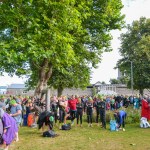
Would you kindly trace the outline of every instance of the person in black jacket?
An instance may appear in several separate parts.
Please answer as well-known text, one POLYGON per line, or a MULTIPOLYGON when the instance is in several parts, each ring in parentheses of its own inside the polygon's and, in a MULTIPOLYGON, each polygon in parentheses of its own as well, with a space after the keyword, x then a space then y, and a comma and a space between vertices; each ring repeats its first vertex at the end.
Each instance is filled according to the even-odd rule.
POLYGON ((93 109, 93 101, 91 97, 89 97, 87 104, 86 102, 87 112, 87 117, 88 127, 92 127, 92 123, 93 109))
POLYGON ((54 114, 55 125, 56 123, 57 125, 58 115, 58 101, 56 97, 55 96, 51 98, 51 109, 54 114))
POLYGON ((94 106, 96 109, 96 121, 97 125, 99 125, 98 121, 99 123, 100 110, 100 104, 101 102, 99 98, 97 96, 95 103, 94 102, 94 106))
POLYGON ((80 128, 82 125, 82 120, 83 112, 84 104, 82 103, 80 98, 78 98, 78 102, 76 106, 77 110, 76 119, 77 117, 77 125, 78 127, 79 120, 80 118, 80 128))
POLYGON ((100 116, 100 120, 102 124, 102 128, 106 129, 106 104, 103 97, 100 95, 98 97, 100 100, 99 106, 100 116))

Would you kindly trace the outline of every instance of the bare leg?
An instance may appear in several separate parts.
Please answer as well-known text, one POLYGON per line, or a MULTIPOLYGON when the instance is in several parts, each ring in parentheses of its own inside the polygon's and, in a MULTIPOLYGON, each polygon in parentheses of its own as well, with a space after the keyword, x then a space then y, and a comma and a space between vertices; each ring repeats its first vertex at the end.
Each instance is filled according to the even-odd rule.
POLYGON ((14 141, 18 142, 19 140, 18 132, 15 133, 16 137, 16 140, 14 141))
POLYGON ((71 114, 67 114, 64 119, 64 124, 66 124, 67 117, 71 116, 69 115, 71 114))
POLYGON ((6 145, 5 149, 3 150, 8 150, 9 146, 10 145, 6 145))
POLYGON ((45 123, 43 123, 42 130, 44 132, 45 123))

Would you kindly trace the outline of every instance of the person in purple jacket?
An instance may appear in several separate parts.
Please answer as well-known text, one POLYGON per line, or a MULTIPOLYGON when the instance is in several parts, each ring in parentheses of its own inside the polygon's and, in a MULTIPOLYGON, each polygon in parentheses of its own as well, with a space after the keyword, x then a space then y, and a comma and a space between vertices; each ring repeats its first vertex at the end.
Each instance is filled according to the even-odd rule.
POLYGON ((8 150, 9 146, 15 138, 16 136, 16 132, 18 132, 18 129, 15 119, 5 112, 4 111, 1 107, 0 110, 0 119, 2 120, 3 126, 3 135, 2 135, 4 146, 5 144, 5 149, 3 150, 8 150))
POLYGON ((116 110, 114 116, 118 125, 118 129, 121 129, 120 127, 122 126, 122 130, 125 131, 125 121, 127 114, 124 110, 116 110))

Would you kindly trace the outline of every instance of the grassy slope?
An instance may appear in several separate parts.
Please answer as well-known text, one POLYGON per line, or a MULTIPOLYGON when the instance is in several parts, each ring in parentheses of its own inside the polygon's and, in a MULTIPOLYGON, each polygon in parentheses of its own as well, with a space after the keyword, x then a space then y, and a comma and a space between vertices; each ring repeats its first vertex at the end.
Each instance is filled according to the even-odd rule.
POLYGON ((87 123, 84 122, 83 127, 78 127, 74 126, 71 130, 67 131, 63 131, 59 130, 55 127, 54 129, 59 136, 55 138, 45 138, 41 136, 42 132, 32 128, 25 127, 21 127, 19 132, 20 140, 18 143, 13 142, 10 148, 10 150, 149 150, 150 148, 150 129, 141 129, 138 124, 126 125, 126 131, 112 132, 109 129, 109 125, 107 125, 107 129, 105 130, 98 127, 94 123, 92 129, 91 127, 87 127, 87 123))

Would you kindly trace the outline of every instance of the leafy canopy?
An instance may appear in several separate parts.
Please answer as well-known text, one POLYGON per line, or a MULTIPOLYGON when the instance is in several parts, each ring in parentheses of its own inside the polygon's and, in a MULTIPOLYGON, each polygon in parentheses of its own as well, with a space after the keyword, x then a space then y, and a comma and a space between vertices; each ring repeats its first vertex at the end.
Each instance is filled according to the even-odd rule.
MULTIPOLYGON (((133 22, 132 25, 128 25, 127 27, 127 31, 124 35, 123 33, 120 38, 121 42, 120 52, 122 56, 122 59, 119 60, 117 65, 120 69, 126 76, 130 76, 131 72, 131 60, 133 64, 133 74, 134 84, 134 88, 139 90, 143 90, 146 88, 150 88, 150 71, 149 73, 150 67, 150 19, 147 19, 143 17, 141 17, 140 20, 136 21, 133 22)), ((129 86, 131 81, 129 82, 128 83, 129 86)))
MULTIPOLYGON (((87 77, 89 79, 89 65, 95 68, 100 61, 102 52, 110 50, 110 42, 111 38, 110 31, 114 29, 121 29, 123 25, 123 20, 124 16, 121 13, 122 5, 121 0, 50 0, 10 0, 6 0, 0 3, 0 18, 1 22, 0 27, 0 60, 0 72, 6 72, 10 74, 22 75, 24 74, 29 76, 30 80, 34 80, 35 75, 37 75, 37 80, 43 83, 41 72, 49 73, 48 72, 51 66, 59 72, 59 71, 63 72, 67 70, 66 68, 70 68, 69 73, 71 69, 77 66, 85 66, 87 77)), ((45 84, 49 81, 45 80, 45 84)))

